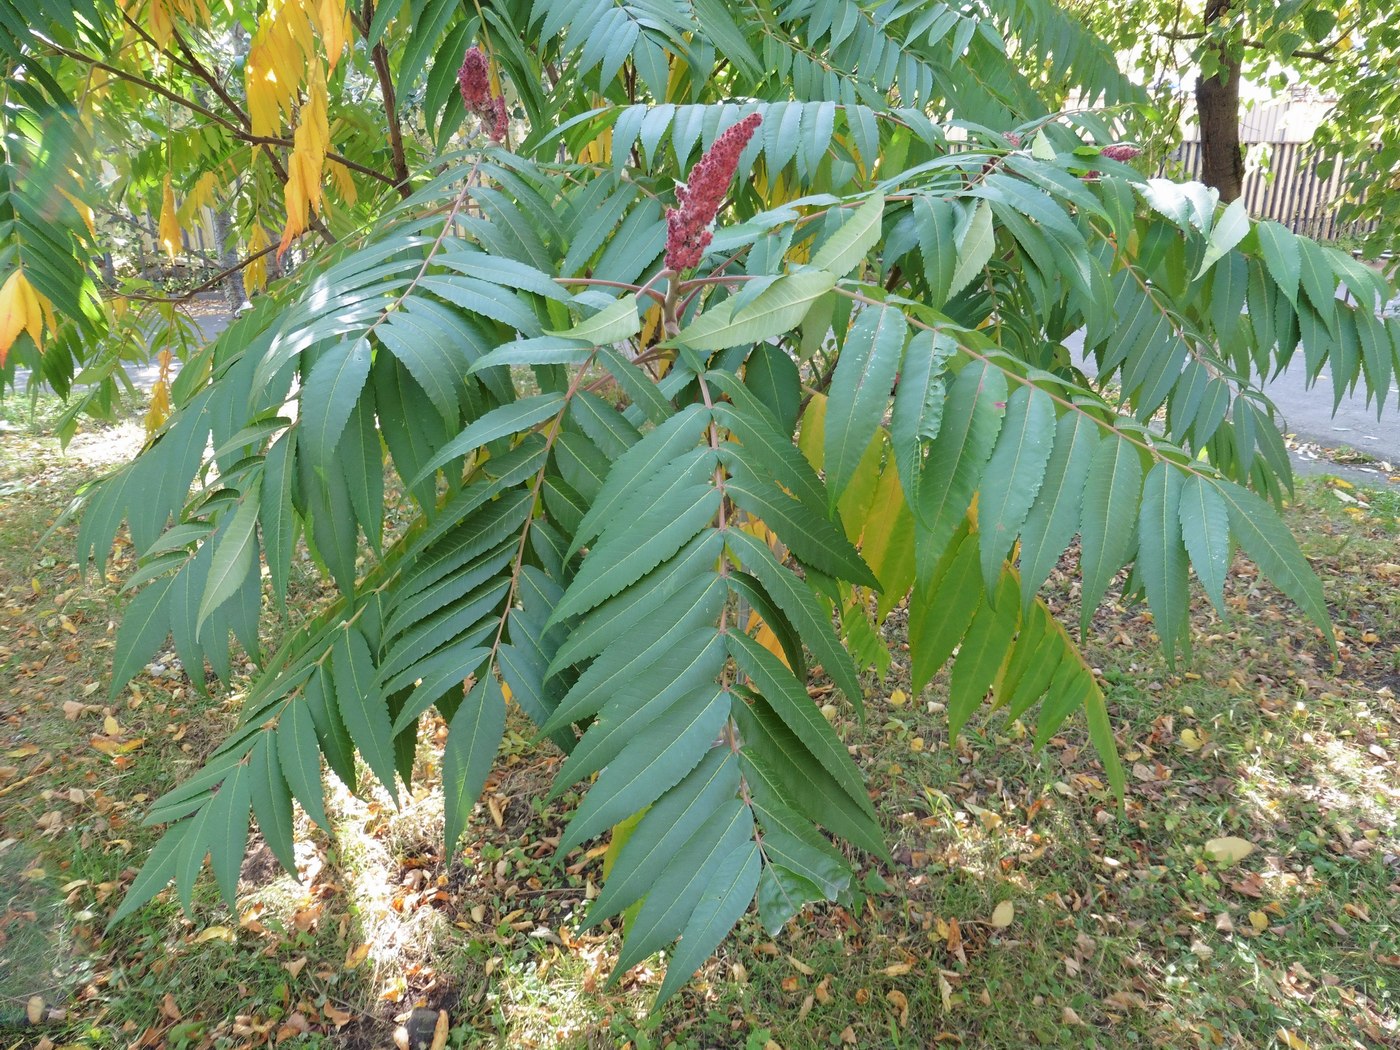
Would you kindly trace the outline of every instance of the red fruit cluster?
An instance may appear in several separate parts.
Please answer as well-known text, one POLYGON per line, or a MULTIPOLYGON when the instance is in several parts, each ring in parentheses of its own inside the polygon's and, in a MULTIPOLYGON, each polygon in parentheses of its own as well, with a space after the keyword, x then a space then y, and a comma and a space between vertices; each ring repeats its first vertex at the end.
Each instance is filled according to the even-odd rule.
POLYGON ((670 270, 679 271, 697 266, 712 238, 711 226, 725 197, 738 165, 739 157, 762 121, 760 113, 752 113, 722 133, 692 169, 687 183, 678 185, 676 190, 677 208, 668 208, 666 214, 667 229, 666 264, 670 270))
POLYGON ((458 75, 460 93, 467 111, 478 117, 494 141, 501 142, 505 140, 508 127, 508 113, 504 97, 492 93, 488 59, 478 46, 474 46, 466 51, 458 75))
POLYGON ((1100 155, 1119 162, 1125 162, 1135 157, 1141 152, 1139 148, 1132 145, 1119 143, 1106 146, 1100 150, 1100 155))

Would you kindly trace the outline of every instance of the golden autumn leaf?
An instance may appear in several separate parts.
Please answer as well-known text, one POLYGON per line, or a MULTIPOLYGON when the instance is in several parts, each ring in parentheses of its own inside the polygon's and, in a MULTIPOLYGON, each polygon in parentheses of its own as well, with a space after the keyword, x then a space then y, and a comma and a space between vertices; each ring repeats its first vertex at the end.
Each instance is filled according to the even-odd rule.
POLYGON ((323 40, 329 70, 333 71, 350 37, 351 31, 351 19, 344 0, 319 0, 319 4, 313 9, 314 20, 323 40))
POLYGON ((255 223, 248 239, 248 248, 250 256, 257 256, 243 270, 242 279, 245 295, 249 296, 266 286, 267 272, 266 255, 260 254, 268 247, 270 242, 266 231, 260 223, 255 223))
POLYGON ((173 262, 178 249, 182 246, 182 233, 177 214, 171 178, 168 172, 163 180, 162 205, 158 229, 158 239, 161 247, 173 262))
POLYGON ((0 367, 4 364, 10 349, 21 332, 27 332, 36 345, 42 350, 41 338, 46 323, 51 332, 57 327, 51 302, 35 290, 22 271, 16 269, 0 288, 0 367))

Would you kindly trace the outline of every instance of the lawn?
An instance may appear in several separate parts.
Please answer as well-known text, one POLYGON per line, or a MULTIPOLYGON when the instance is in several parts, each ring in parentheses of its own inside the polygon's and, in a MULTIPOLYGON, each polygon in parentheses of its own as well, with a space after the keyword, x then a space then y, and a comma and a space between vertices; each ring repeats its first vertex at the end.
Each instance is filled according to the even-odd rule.
MULTIPOLYGON (((333 838, 302 824, 298 882, 281 871, 255 836, 242 872, 239 914, 229 914, 206 885, 189 917, 167 896, 109 932, 105 923, 155 835, 139 823, 145 804, 193 770, 233 718, 238 692, 203 697, 168 653, 110 702, 108 665, 133 551, 122 545, 106 579, 80 573, 71 522, 45 535, 78 489, 139 446, 139 424, 87 429, 63 452, 52 435, 53 406, 6 400, 0 411, 0 883, 0 1047, 347 1047, 1032 1047, 1385 1047, 1400 1041, 1400 496, 1324 478, 1303 482, 1288 517, 1328 592, 1342 661, 1334 669, 1320 636, 1240 558, 1232 568, 1227 622, 1197 602, 1192 660, 1166 668, 1146 609, 1110 603, 1098 613, 1088 652, 1106 686, 1130 783, 1120 813, 1077 720, 1035 753, 1022 726, 995 714, 948 740, 940 679, 924 696, 910 697, 898 610, 889 623, 894 662, 886 680, 869 679, 869 718, 862 724, 840 713, 840 731, 865 770, 896 861, 891 868, 864 861, 850 906, 812 909, 771 939, 749 918, 684 992, 654 1016, 646 1013, 663 965, 655 959, 608 987, 619 931, 578 932, 576 922, 600 881, 605 843, 555 861, 552 847, 578 795, 540 804, 560 756, 531 745, 532 730, 518 717, 458 856, 444 858, 432 746, 400 810, 378 792, 332 792, 333 838)), ((1078 615, 1076 589, 1069 574, 1052 579, 1050 598, 1069 623, 1078 615)), ((318 584, 305 565, 297 585, 310 601, 318 584)))

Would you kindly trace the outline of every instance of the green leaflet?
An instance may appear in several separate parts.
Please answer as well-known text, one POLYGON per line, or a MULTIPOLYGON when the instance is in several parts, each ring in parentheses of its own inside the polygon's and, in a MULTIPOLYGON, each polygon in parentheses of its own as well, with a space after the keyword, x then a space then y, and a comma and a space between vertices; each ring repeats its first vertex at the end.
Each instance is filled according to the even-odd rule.
POLYGON ((821 246, 812 256, 810 264, 814 269, 828 272, 838 279, 844 277, 861 262, 880 239, 885 200, 883 194, 877 194, 864 201, 821 246))
POLYGON ((981 703, 997 674, 1017 626, 1018 612, 1014 600, 1015 580, 1009 573, 1000 577, 994 601, 991 592, 984 593, 961 642, 957 658, 952 670, 948 707, 950 738, 954 739, 981 703))
POLYGON ((645 435, 617 458, 607 478, 576 531, 570 551, 574 552, 599 535, 606 525, 636 493, 641 486, 658 475, 684 452, 694 448, 711 420, 711 414, 702 405, 692 404, 673 415, 645 435))
POLYGON ((516 401, 493 409, 474 421, 436 453, 409 484, 415 486, 427 480, 432 473, 456 458, 473 452, 492 441, 519 433, 557 416, 565 403, 563 395, 558 393, 544 393, 516 401))
POLYGON ((861 312, 842 346, 827 403, 824 436, 824 465, 829 500, 832 506, 850 482, 863 455, 882 419, 903 354, 908 325, 901 310, 882 307, 869 307, 861 312))
POLYGON ((810 588, 780 563, 768 547, 742 530, 730 529, 725 532, 725 542, 742 567, 758 579, 769 596, 795 626, 804 643, 859 711, 863 711, 863 692, 860 687, 858 673, 850 654, 837 638, 830 618, 810 588))
POLYGON ((725 875, 725 861, 734 853, 752 845, 753 819, 750 810, 736 799, 720 808, 674 856, 650 889, 625 941, 617 963, 609 980, 614 981, 634 965, 675 939, 682 931, 711 882, 725 875))
POLYGON ((292 796, 281 772, 277 745, 270 733, 262 733, 250 754, 250 768, 249 777, 253 812, 264 840, 287 872, 296 876, 295 839, 292 809, 292 796))
POLYGON ((1137 511, 1142 485, 1142 469, 1137 447, 1114 435, 1100 443, 1094 454, 1082 497, 1081 554, 1082 589, 1081 594, 1081 632, 1087 633, 1089 623, 1113 577, 1129 558, 1135 539, 1137 511))
POLYGON ((280 771, 292 793, 301 804, 307 815, 327 832, 332 829, 324 806, 324 790, 321 778, 320 757, 321 749, 308 704, 301 699, 293 699, 286 706, 278 722, 276 733, 276 742, 280 771))
POLYGON ((1158 632, 1164 646, 1169 665, 1173 664, 1177 648, 1184 641, 1189 641, 1189 583, 1187 563, 1187 549, 1183 543, 1181 511, 1183 471, 1175 465, 1162 461, 1153 466, 1143 484, 1138 526, 1139 539, 1136 572, 1143 583, 1158 632))
POLYGON ((1218 217, 1210 235, 1202 261, 1194 278, 1199 279, 1218 261, 1239 244, 1251 230, 1249 216, 1243 200, 1237 200, 1229 204, 1218 217))
POLYGON ((1002 426, 1007 397, 1006 380, 1000 371, 984 362, 972 362, 959 373, 948 394, 941 428, 917 477, 917 499, 911 502, 920 528, 915 537, 921 557, 937 558, 964 517, 1002 426))
POLYGON ((890 428, 891 440, 906 498, 911 507, 919 504, 919 487, 924 459, 925 443, 936 438, 941 428, 946 392, 944 372, 948 360, 956 350, 956 345, 947 337, 930 331, 918 331, 909 342, 895 395, 890 428))
POLYGON ((958 251, 958 262, 948 286, 948 296, 955 296, 985 268, 993 253, 995 241, 990 202, 984 199, 978 203, 962 236, 958 251))
POLYGON ((729 651, 736 663, 787 727, 825 770, 869 816, 874 817, 868 794, 861 777, 831 725, 808 695, 804 684, 797 681, 779 659, 741 632, 732 630, 728 636, 729 651))
POLYGON ((585 612, 640 579, 669 557, 713 520, 721 504, 721 493, 712 483, 686 485, 673 492, 647 521, 631 531, 641 539, 636 545, 626 541, 596 548, 585 559, 551 618, 550 623, 560 623, 568 617, 585 612))
POLYGON ((709 751, 694 769, 650 808, 629 837, 598 897, 588 909, 585 928, 594 925, 620 912, 642 898, 680 851, 714 815, 724 808, 731 808, 740 785, 739 764, 733 752, 726 748, 716 748, 709 751))
POLYGON ((1070 411, 1058 418, 1052 451, 1045 468, 1039 492, 1022 525, 1020 561, 1023 607, 1029 608, 1041 586, 1048 577, 1079 528, 1082 493, 1099 440, 1099 426, 1083 412, 1070 411))
POLYGON ((226 527, 216 534, 213 558, 197 615, 198 631, 201 631, 210 616, 236 594, 257 562, 257 547, 255 531, 259 508, 258 500, 250 495, 244 497, 226 527))
POLYGON ((710 692, 707 702, 674 704, 634 736, 598 777, 560 839, 557 855, 562 856, 577 843, 595 836, 652 803, 689 773, 714 744, 720 729, 728 720, 730 708, 728 691, 710 692))
POLYGON ((597 346, 617 343, 637 334, 641 329, 637 297, 632 292, 621 296, 611 304, 568 329, 560 331, 546 331, 547 335, 579 340, 592 346, 597 346))
POLYGON ((949 658, 961 639, 983 599, 984 594, 979 578, 977 553, 979 548, 977 537, 964 531, 960 541, 956 538, 926 581, 921 578, 916 583, 910 600, 909 642, 912 660, 912 682, 915 692, 921 691, 949 658))
POLYGON ((708 309, 699 319, 680 331, 675 338, 676 342, 697 351, 711 351, 767 340, 785 333, 797 326, 813 303, 833 287, 836 279, 830 272, 801 271, 779 278, 753 301, 734 314, 724 304, 708 309))
POLYGON ((941 309, 949 297, 954 274, 958 263, 956 232, 960 214, 958 208, 948 200, 921 194, 915 197, 912 206, 929 297, 928 304, 941 309))
POLYGON ((723 535, 716 530, 705 530, 686 543, 678 553, 628 589, 597 606, 574 624, 552 658, 548 672, 552 676, 562 669, 597 655, 620 638, 641 629, 644 623, 652 619, 658 607, 699 574, 710 571, 723 549, 723 535))
POLYGON ((995 592, 1005 556, 1019 533, 1045 478, 1047 464, 1052 454, 1056 428, 1054 407, 1048 394, 1033 386, 1020 386, 1011 394, 1003 425, 979 486, 978 524, 984 585, 989 596, 995 592))
POLYGON ((167 601, 177 580, 182 574, 160 578, 146 587, 127 605, 117 631, 115 659, 109 697, 114 699, 125 685, 142 669, 171 631, 170 611, 167 607, 167 601))
POLYGON ((295 453, 295 438, 293 432, 288 429, 269 448, 266 456, 259 502, 259 516, 261 523, 265 556, 274 593, 280 603, 284 603, 289 578, 295 532, 295 523, 292 495, 294 468, 291 460, 295 453))
POLYGON ((761 865, 758 844, 751 841, 733 850, 714 865, 702 893, 681 933, 680 945, 671 958, 656 1000, 657 1005, 665 1001, 698 969, 748 909, 758 885, 761 865))
POLYGON ((376 672, 368 643, 357 627, 345 626, 338 634, 333 645, 332 672, 336 705, 352 740, 371 769, 397 802, 397 789, 390 720, 384 696, 375 685, 376 672))
POLYGON ((174 877, 178 860, 183 854, 187 839, 194 825, 194 820, 184 820, 167 830, 158 841, 107 925, 108 930, 144 905, 165 888, 174 877))
POLYGON ((465 827, 472 808, 485 783, 505 731, 505 702, 499 683, 488 670, 466 696, 451 721, 443 754, 443 785, 445 806, 444 829, 446 855, 451 856, 465 827))
POLYGON ((1227 507, 1224 499, 1211 480, 1198 473, 1193 473, 1185 479, 1180 496, 1180 516, 1181 534, 1197 576, 1208 597, 1223 618, 1227 615, 1223 593, 1232 548, 1227 507))
POLYGON ((300 443, 313 464, 324 469, 330 463, 338 440, 352 412, 369 375, 371 360, 370 346, 365 339, 346 339, 334 344, 319 357, 306 376, 301 396, 302 412, 298 425, 300 443))
POLYGON ((1291 532, 1265 502, 1253 493, 1225 480, 1213 480, 1212 484, 1224 501, 1232 530, 1244 552, 1257 564, 1264 575, 1291 599, 1298 604, 1320 630, 1335 654, 1336 644, 1320 582, 1310 568, 1291 532))
POLYGON ((1265 266, 1279 289, 1288 300, 1296 305, 1301 274, 1301 257, 1298 238, 1279 223, 1269 220, 1256 224, 1256 229, 1265 266))
POLYGON ((717 573, 709 572, 685 585, 654 614, 654 621, 661 626, 648 637, 630 642, 623 640, 610 647, 597 657, 560 702, 559 706, 541 730, 548 733, 596 713, 617 690, 623 688, 668 653, 695 653, 704 649, 710 641, 726 597, 726 588, 717 573))

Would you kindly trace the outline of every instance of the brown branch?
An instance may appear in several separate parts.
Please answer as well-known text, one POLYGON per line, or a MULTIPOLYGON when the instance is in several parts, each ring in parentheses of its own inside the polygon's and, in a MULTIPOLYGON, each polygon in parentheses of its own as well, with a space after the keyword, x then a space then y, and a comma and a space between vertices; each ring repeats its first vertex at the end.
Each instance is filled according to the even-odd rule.
MULTIPOLYGON (((394 174, 393 178, 383 177, 396 187, 404 200, 411 196, 410 176, 407 166, 400 122, 398 118, 396 96, 387 52, 382 41, 378 41, 371 50, 371 59, 374 66, 381 91, 382 100, 387 119, 394 174)), ((373 22, 374 0, 364 0, 362 18, 366 27, 373 22)))
POLYGON ((178 296, 153 296, 135 293, 124 294, 122 298, 151 302, 178 303, 183 302, 216 285, 228 277, 240 271, 259 259, 277 250, 279 245, 271 244, 235 264, 220 271, 212 277, 178 296))

